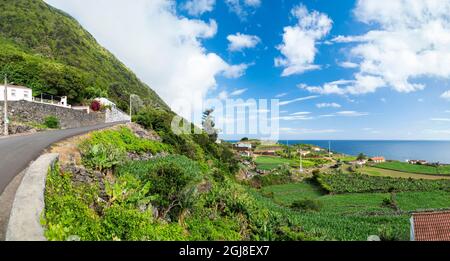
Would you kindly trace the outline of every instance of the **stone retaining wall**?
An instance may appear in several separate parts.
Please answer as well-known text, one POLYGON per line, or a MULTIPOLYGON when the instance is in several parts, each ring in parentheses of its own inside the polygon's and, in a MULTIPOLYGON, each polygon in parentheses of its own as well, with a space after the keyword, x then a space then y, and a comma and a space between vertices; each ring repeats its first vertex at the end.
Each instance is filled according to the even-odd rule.
MULTIPOLYGON (((105 123, 105 114, 101 113, 92 113, 88 114, 83 111, 79 111, 68 108, 34 102, 22 101, 12 101, 8 103, 8 112, 10 121, 15 121, 33 123, 42 123, 47 116, 51 115, 56 116, 59 120, 62 128, 76 128, 104 123, 105 123)), ((3 101, 0 101, 0 128, 3 129, 3 101)))

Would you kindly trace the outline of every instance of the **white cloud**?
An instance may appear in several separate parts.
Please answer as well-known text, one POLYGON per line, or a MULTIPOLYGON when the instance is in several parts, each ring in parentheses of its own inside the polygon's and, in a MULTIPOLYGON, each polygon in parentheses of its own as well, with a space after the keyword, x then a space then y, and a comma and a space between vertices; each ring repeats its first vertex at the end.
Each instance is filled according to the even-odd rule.
POLYGON ((387 101, 387 99, 385 98, 381 98, 380 101, 384 103, 388 102, 387 101))
POLYGON ((101 44, 107 48, 129 67, 145 82, 153 89, 178 113, 185 117, 190 118, 190 111, 178 108, 174 103, 182 101, 193 106, 197 113, 207 93, 215 88, 217 84, 216 78, 221 75, 232 78, 242 76, 248 65, 230 65, 215 53, 208 52, 202 44, 203 39, 213 37, 217 31, 217 23, 213 20, 206 22, 201 20, 185 18, 176 13, 175 1, 161 0, 136 0, 132 1, 110 0, 84 1, 82 5, 76 0, 47 0, 48 3, 73 15, 101 44))
POLYGON ((302 115, 292 115, 290 116, 284 116, 278 118, 281 120, 288 121, 292 121, 307 120, 311 120, 315 118, 313 117, 302 115))
POLYGON ((220 100, 225 100, 231 97, 238 96, 239 96, 246 92, 249 89, 237 89, 230 93, 224 90, 225 91, 221 91, 217 97, 220 100))
POLYGON ((246 48, 254 48, 259 42, 260 44, 260 38, 256 36, 252 35, 249 35, 238 33, 234 35, 228 35, 227 40, 229 41, 228 50, 233 51, 241 51, 246 48))
POLYGON ((344 61, 346 62, 340 62, 337 64, 341 67, 346 68, 357 68, 360 66, 356 63, 350 62, 348 61, 344 61))
POLYGON ((281 93, 279 94, 278 94, 274 97, 277 98, 281 98, 287 95, 289 93, 281 93))
POLYGON ((275 65, 278 67, 283 67, 282 76, 289 76, 295 74, 300 74, 309 70, 320 69, 319 65, 314 64, 315 57, 317 52, 316 42, 326 36, 332 28, 332 20, 325 14, 315 11, 309 12, 304 5, 299 5, 290 12, 298 19, 297 24, 293 26, 288 26, 284 28, 283 39, 283 43, 276 48, 284 55, 275 59, 275 65))
POLYGON ((429 120, 433 121, 448 122, 450 122, 450 118, 433 118, 429 120))
POLYGON ((183 6, 184 9, 191 15, 196 16, 204 14, 202 13, 210 12, 212 11, 216 2, 216 0, 188 0, 183 6))
POLYGON ((298 115, 308 115, 312 113, 310 112, 296 112, 289 115, 295 116, 298 115))
POLYGON ((292 100, 284 101, 279 102, 279 105, 282 106, 290 104, 298 101, 303 101, 317 98, 320 96, 305 96, 307 97, 303 97, 297 98, 292 100))
POLYGON ((319 108, 340 108, 343 107, 339 104, 337 103, 332 102, 334 103, 322 103, 316 104, 316 107, 319 108))
POLYGON ((369 115, 369 114, 365 112, 349 111, 340 111, 335 113, 337 114, 335 115, 339 116, 352 117, 365 116, 369 115))
POLYGON ((249 64, 227 65, 229 64, 227 64, 223 70, 223 75, 228 78, 238 78, 244 75, 245 73, 245 72, 249 66, 249 64))
POLYGON ((450 90, 445 92, 440 96, 440 97, 449 101, 450 101, 450 90))
POLYGON ((229 95, 227 91, 221 91, 218 96, 218 99, 223 100, 224 100, 228 99, 229 95))
POLYGON ((387 86, 399 92, 410 92, 423 89, 425 85, 416 82, 416 80, 425 77, 450 78, 450 20, 447 16, 450 12, 450 1, 428 0, 417 0, 413 1, 405 0, 358 0, 354 13, 357 20, 370 25, 374 29, 363 35, 351 36, 339 36, 333 39, 334 42, 345 43, 354 43, 350 49, 350 57, 358 63, 359 70, 356 74, 354 87, 349 93, 363 93, 374 92, 378 87, 387 86), (372 87, 367 87, 364 81, 369 79, 365 77, 372 77, 372 87))
POLYGON ((261 0, 225 0, 225 2, 229 8, 229 10, 237 15, 241 20, 245 20, 248 15, 248 11, 247 8, 251 8, 254 9, 260 7, 261 3, 261 0))
POLYGON ((247 89, 239 89, 234 91, 229 95, 233 96, 237 96, 241 95, 247 91, 247 89))
POLYGON ((310 86, 303 84, 299 84, 298 87, 302 89, 308 90, 309 92, 321 94, 338 94, 340 95, 351 94, 355 95, 375 92, 377 89, 385 86, 384 80, 380 77, 373 76, 367 75, 358 74, 355 75, 355 80, 340 80, 326 83, 321 86, 310 86))

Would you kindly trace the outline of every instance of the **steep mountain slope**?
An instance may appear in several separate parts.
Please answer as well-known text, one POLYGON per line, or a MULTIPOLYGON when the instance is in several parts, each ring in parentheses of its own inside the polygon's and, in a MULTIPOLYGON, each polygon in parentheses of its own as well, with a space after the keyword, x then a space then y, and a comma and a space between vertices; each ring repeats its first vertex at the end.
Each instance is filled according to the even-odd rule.
POLYGON ((10 80, 33 88, 34 94, 47 93, 55 95, 67 95, 71 102, 80 102, 85 99, 106 94, 123 109, 128 109, 129 94, 138 94, 145 104, 168 109, 167 106, 157 94, 137 78, 135 74, 126 67, 107 50, 98 44, 96 40, 74 19, 67 14, 48 5, 41 0, 0 0, 0 74, 7 74, 10 80))

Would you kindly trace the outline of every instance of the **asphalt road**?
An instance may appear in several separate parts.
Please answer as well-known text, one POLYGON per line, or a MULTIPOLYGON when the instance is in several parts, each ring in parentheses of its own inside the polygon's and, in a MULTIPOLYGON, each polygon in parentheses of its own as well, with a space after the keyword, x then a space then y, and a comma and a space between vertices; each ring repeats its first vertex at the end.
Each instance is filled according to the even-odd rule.
POLYGON ((30 135, 7 137, 0 138, 0 196, 6 187, 13 179, 17 175, 29 165, 33 161, 47 148, 54 143, 75 136, 95 130, 101 129, 125 122, 117 122, 115 123, 109 123, 79 128, 42 132, 30 135))

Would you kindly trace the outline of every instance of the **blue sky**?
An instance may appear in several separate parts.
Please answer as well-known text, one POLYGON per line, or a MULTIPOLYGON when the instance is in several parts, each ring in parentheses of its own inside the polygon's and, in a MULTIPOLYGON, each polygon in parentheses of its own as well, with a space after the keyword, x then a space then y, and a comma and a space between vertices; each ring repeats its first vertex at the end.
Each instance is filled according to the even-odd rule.
MULTIPOLYGON (((161 0, 113 1, 99 0, 94 3, 79 4, 74 0, 46 0, 51 4, 71 14, 103 44, 132 69, 170 104, 175 100, 174 96, 187 97, 194 105, 207 98, 280 99, 281 103, 289 103, 280 107, 280 139, 450 139, 450 24, 449 19, 450 1, 362 0, 358 1, 300 0, 201 0, 169 1, 161 0), (311 99, 293 101, 306 96, 311 99)), ((232 135, 223 138, 240 138, 232 135)))

